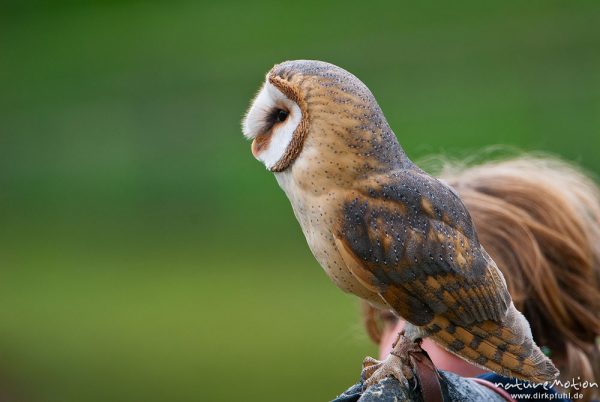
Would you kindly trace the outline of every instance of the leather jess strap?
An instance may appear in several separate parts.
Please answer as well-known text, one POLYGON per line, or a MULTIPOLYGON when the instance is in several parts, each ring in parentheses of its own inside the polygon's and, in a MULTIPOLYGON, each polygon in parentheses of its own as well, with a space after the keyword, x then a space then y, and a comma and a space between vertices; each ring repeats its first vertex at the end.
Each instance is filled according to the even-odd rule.
POLYGON ((413 366, 421 388, 421 392, 424 402, 443 402, 443 397, 441 387, 439 380, 439 375, 435 367, 428 354, 424 350, 421 352, 409 354, 411 355, 413 366))

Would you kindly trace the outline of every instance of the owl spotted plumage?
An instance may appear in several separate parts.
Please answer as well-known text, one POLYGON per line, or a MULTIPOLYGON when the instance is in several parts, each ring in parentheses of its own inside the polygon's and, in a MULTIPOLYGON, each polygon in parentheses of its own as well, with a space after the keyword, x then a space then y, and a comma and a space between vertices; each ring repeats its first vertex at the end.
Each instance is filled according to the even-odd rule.
POLYGON ((392 309, 407 322, 406 335, 413 339, 429 337, 447 349, 470 362, 501 374, 539 382, 556 378, 557 370, 534 343, 527 321, 514 307, 501 272, 479 243, 468 212, 454 191, 418 168, 406 156, 373 96, 366 86, 353 75, 331 64, 315 61, 292 61, 277 65, 267 74, 266 81, 243 121, 244 134, 253 140, 252 152, 275 176, 288 197, 313 254, 337 286, 383 308, 392 309))

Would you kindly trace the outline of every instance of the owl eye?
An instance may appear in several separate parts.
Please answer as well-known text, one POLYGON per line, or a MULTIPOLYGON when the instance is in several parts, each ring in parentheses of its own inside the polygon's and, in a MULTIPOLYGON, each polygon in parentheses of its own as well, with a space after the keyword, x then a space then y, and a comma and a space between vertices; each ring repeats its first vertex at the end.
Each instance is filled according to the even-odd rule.
POLYGON ((276 122, 284 122, 287 118, 289 114, 288 112, 282 109, 277 109, 275 116, 276 122))
POLYGON ((273 128, 276 124, 285 122, 289 116, 289 112, 286 110, 278 108, 275 108, 270 111, 266 117, 263 132, 267 132, 273 128))

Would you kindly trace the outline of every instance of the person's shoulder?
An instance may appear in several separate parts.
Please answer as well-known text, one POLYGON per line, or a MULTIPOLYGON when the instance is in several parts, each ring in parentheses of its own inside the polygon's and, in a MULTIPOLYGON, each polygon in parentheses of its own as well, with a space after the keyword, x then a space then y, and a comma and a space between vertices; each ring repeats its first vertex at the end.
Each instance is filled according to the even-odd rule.
POLYGON ((354 385, 349 388, 331 402, 355 402, 359 400, 362 394, 363 389, 363 385, 362 381, 354 385))
MULTIPOLYGON (((349 388, 331 402, 378 402, 407 401, 423 402, 424 398, 418 376, 413 377, 409 382, 408 386, 401 385, 396 378, 390 376, 376 384, 365 389, 363 382, 361 381, 349 388)), ((483 380, 479 379, 462 377, 454 373, 438 370, 437 373, 441 396, 444 401, 455 401, 472 402, 488 401, 503 402, 511 400, 508 393, 488 382, 482 384, 483 380)), ((431 390, 431 382, 427 388, 431 390)))

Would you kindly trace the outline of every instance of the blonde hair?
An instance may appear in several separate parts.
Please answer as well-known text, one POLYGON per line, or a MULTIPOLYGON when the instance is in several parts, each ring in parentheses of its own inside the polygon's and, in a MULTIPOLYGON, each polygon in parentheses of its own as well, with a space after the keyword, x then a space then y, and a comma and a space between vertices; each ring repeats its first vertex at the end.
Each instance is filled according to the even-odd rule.
MULTIPOLYGON (((536 344, 550 348, 551 357, 561 372, 561 380, 598 382, 600 378, 600 349, 596 342, 600 332, 600 192, 596 184, 586 175, 572 165, 552 157, 521 156, 516 158, 467 167, 452 163, 443 163, 439 177, 457 190, 472 217, 481 243, 502 271, 515 305, 526 317, 530 323, 536 344)), ((372 339, 378 341, 381 334, 381 314, 370 307, 364 306, 364 316, 367 330, 372 339)), ((598 388, 580 390, 588 401, 598 393, 598 388)))

